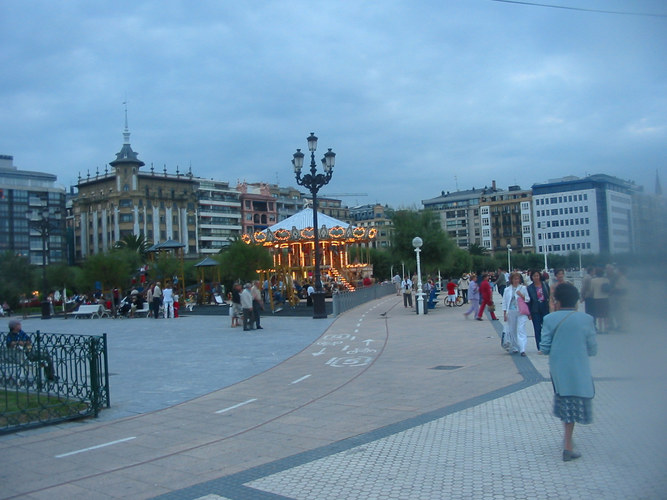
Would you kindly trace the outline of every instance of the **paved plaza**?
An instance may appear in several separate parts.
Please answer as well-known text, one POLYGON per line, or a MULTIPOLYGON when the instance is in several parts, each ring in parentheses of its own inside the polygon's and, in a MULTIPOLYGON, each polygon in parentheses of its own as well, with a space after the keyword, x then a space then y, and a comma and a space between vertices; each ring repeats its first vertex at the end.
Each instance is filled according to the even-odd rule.
POLYGON ((654 282, 646 292, 642 314, 632 313, 630 331, 598 335, 599 351, 592 364, 596 385, 593 425, 575 427, 575 442, 583 457, 568 464, 560 461, 562 426, 551 414, 552 389, 548 376, 548 357, 537 355, 533 337, 529 337, 528 358, 509 355, 498 345, 501 322, 465 320, 461 308, 441 307, 419 318, 394 295, 368 303, 333 319, 265 317, 263 330, 248 334, 230 327, 225 316, 190 316, 172 320, 26 320, 23 329, 75 333, 109 333, 112 408, 104 410, 99 418, 0 436, 0 498, 42 498, 287 499, 600 498, 667 498, 667 444, 663 322, 646 314, 664 302, 664 285, 654 282))

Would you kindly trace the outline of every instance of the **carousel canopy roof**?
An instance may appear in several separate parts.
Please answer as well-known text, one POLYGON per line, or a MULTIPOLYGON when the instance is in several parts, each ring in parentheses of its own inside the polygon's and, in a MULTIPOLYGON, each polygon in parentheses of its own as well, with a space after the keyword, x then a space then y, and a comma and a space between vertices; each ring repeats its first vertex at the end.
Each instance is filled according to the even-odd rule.
MULTIPOLYGON (((266 245, 272 245, 278 243, 283 243, 305 241, 314 239, 313 217, 313 208, 308 208, 262 231, 251 234, 242 235, 243 241, 248 244, 252 243, 266 245)), ((368 228, 356 227, 327 215, 318 212, 318 237, 323 240, 346 242, 355 242, 373 240, 378 232, 375 228, 368 228)))
MULTIPOLYGON (((281 229, 292 230, 294 226, 299 231, 306 228, 313 228, 313 212, 312 208, 306 208, 300 212, 268 228, 273 232, 281 229)), ((349 224, 322 213, 318 211, 317 217, 318 219, 318 226, 324 226, 328 228, 337 227, 348 228, 349 224)))

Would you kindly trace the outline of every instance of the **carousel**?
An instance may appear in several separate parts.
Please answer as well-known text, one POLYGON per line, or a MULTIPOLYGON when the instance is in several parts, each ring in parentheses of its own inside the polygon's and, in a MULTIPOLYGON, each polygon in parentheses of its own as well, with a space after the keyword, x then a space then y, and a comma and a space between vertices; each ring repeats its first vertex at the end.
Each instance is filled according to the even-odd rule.
MULTIPOLYGON (((261 245, 270 249, 273 259, 273 268, 257 271, 268 289, 272 311, 287 302, 294 307, 305 295, 308 285, 314 283, 315 262, 313 216, 312 208, 307 208, 302 211, 264 230, 242 236, 243 241, 247 244, 261 245)), ((370 242, 376 238, 377 230, 373 228, 356 227, 319 212, 316 217, 321 225, 318 231, 321 260, 320 264, 321 278, 325 293, 329 294, 345 290, 352 291, 361 283, 364 278, 372 275, 373 269, 370 263, 370 242)))

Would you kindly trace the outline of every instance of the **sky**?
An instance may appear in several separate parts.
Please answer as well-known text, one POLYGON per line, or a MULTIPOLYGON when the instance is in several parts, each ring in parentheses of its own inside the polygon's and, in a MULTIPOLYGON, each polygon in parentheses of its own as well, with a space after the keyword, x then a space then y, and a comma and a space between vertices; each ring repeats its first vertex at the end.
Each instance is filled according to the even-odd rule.
POLYGON ((306 137, 313 131, 319 138, 316 162, 329 147, 337 154, 333 177, 320 194, 338 197, 347 205, 382 203, 397 208, 411 208, 446 191, 480 188, 495 180, 498 186, 519 185, 524 188, 562 176, 604 173, 633 181, 654 193, 656 171, 667 184, 667 3, 662 0, 543 0, 542 5, 494 0, 196 1, 1 0, 0 5, 0 154, 12 155, 17 168, 57 174, 60 186, 76 185, 78 174, 102 172, 122 147, 126 105, 132 147, 147 166, 173 173, 191 168, 195 176, 227 181, 265 182, 297 187, 290 159, 298 147, 307 151, 306 137))

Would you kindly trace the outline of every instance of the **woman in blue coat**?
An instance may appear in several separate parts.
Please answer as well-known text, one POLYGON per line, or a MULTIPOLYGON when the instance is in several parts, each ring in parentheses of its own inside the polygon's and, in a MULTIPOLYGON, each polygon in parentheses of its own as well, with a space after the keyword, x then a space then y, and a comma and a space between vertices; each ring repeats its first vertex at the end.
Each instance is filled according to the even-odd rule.
POLYGON ((549 366, 555 394, 554 399, 554 415, 564 422, 564 440, 563 461, 569 461, 582 456, 573 450, 572 437, 575 423, 588 424, 592 422, 592 402, 595 392, 591 371, 589 358, 597 353, 594 319, 589 315, 576 310, 579 293, 575 286, 569 283, 563 283, 554 289, 553 302, 556 310, 544 318, 540 348, 543 354, 549 355, 549 366))

